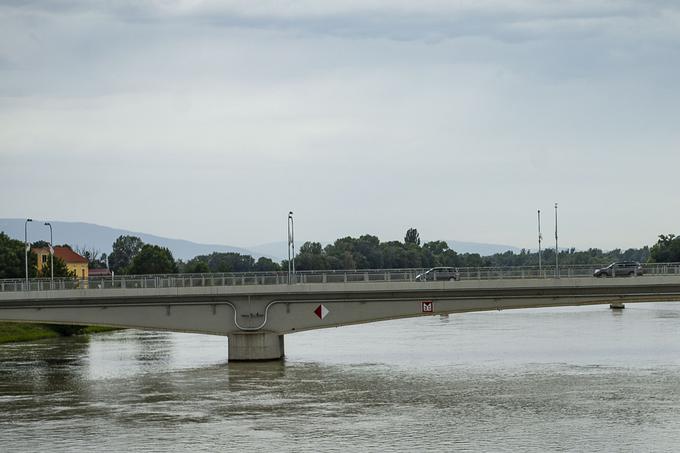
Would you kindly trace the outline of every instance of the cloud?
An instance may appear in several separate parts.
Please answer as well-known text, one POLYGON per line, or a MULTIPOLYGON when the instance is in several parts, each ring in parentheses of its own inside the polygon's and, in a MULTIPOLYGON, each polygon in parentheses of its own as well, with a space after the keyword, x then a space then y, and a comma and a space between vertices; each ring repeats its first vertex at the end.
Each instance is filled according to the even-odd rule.
MULTIPOLYGON (((677 168, 680 118, 678 7, 672 2, 604 1, 450 1, 394 2, 371 0, 359 2, 110 2, 106 1, 4 2, 0 6, 0 187, 13 201, 6 215, 14 215, 37 199, 54 218, 94 221, 199 240, 248 244, 277 239, 278 230, 268 217, 290 203, 307 219, 309 237, 325 241, 346 233, 370 232, 393 238, 403 237, 402 227, 416 223, 432 237, 524 244, 524 212, 532 222, 535 208, 557 201, 595 215, 610 190, 632 180, 641 188, 632 196, 605 202, 615 217, 594 218, 586 228, 573 216, 571 236, 575 245, 599 245, 590 232, 626 219, 626 205, 672 224, 680 214, 665 214, 663 194, 672 192, 672 168, 677 168), (184 216, 211 218, 197 238, 187 225, 173 220, 178 205, 184 216), (35 176, 36 166, 47 170, 27 189, 20 182, 35 176), (83 192, 77 178, 64 180, 63 174, 78 173, 88 186, 83 192), (496 216, 503 215, 504 228, 493 229, 496 216), (452 194, 444 203, 431 194, 452 194), (147 205, 163 207, 149 217, 147 205), (233 222, 233 213, 252 222, 233 222), (641 171, 651 164, 658 166, 653 172, 641 171)), ((639 219, 632 231, 611 232, 610 245, 637 245, 660 228, 639 219)))
POLYGON ((379 38, 402 40, 433 40, 475 36, 503 40, 542 39, 549 35, 578 37, 586 34, 616 32, 620 25, 629 31, 637 33, 645 29, 627 29, 631 21, 649 22, 650 30, 660 27, 677 38, 678 13, 680 6, 671 1, 612 1, 606 0, 553 2, 541 0, 489 1, 448 1, 426 0, 415 3, 408 1, 397 2, 380 0, 319 2, 315 1, 170 1, 63 1, 53 2, 5 2, 4 8, 17 14, 100 15, 127 22, 148 24, 159 23, 210 25, 227 28, 245 28, 283 30, 314 34, 324 34, 356 39, 379 38))

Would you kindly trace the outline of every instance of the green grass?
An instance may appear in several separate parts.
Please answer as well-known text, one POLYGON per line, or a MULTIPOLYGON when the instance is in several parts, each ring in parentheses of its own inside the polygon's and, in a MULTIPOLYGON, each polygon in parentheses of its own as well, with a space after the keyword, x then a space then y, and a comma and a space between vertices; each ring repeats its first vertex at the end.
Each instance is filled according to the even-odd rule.
POLYGON ((123 329, 115 327, 95 326, 87 326, 84 331, 85 334, 100 333, 114 331, 121 330, 123 329))
MULTIPOLYGON (((32 341, 50 338, 60 337, 58 333, 41 324, 17 323, 0 322, 0 344, 4 343, 32 341)), ((87 326, 84 331, 85 334, 113 331, 120 329, 98 326, 87 326)))
POLYGON ((0 323, 0 343, 18 342, 27 341, 33 341, 48 338, 58 337, 57 333, 41 325, 37 324, 11 323, 0 323))

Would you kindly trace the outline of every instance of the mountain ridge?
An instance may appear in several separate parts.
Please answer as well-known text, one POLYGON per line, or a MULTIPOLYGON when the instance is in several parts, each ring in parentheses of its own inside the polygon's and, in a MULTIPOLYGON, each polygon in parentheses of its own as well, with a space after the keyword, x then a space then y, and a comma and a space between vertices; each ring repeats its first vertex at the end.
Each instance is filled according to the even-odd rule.
MULTIPOLYGON (((97 249, 103 253, 110 253, 115 239, 122 235, 129 235, 138 236, 146 243, 162 246, 170 249, 176 259, 188 260, 195 256, 215 252, 231 252, 252 255, 256 258, 264 255, 257 255, 245 248, 235 246, 218 244, 206 244, 180 239, 176 239, 159 236, 152 234, 116 228, 84 222, 66 222, 49 220, 53 227, 55 244, 61 244, 66 243, 71 245, 97 249)), ((25 219, 10 219, 2 218, 0 222, 0 229, 13 239, 24 240, 24 225, 25 219)), ((49 240, 49 228, 42 225, 43 220, 31 223, 41 225, 40 233, 36 234, 36 230, 30 222, 28 238, 29 242, 34 242, 38 240, 49 240)))
MULTIPOLYGON (((72 222, 49 220, 53 227, 55 244, 68 244, 80 247, 93 248, 102 253, 110 253, 114 240, 122 235, 129 235, 138 236, 146 243, 162 246, 170 249, 176 259, 188 260, 198 255, 204 255, 216 252, 232 252, 250 255, 256 259, 262 256, 279 261, 287 258, 287 241, 277 241, 244 247, 220 244, 207 244, 181 239, 169 238, 152 234, 117 228, 85 222, 72 222)), ((518 252, 519 248, 507 245, 447 240, 449 247, 459 253, 478 253, 483 256, 509 251, 518 252)), ((24 225, 25 219, 7 218, 0 218, 0 231, 4 231, 7 235, 15 239, 23 241, 24 237, 24 225)), ((42 225, 46 220, 35 220, 28 225, 29 232, 28 237, 29 242, 34 242, 38 240, 49 240, 49 229, 42 225)), ((296 250, 305 242, 300 242, 296 244, 296 250)), ((321 241, 323 245, 330 243, 321 241)))

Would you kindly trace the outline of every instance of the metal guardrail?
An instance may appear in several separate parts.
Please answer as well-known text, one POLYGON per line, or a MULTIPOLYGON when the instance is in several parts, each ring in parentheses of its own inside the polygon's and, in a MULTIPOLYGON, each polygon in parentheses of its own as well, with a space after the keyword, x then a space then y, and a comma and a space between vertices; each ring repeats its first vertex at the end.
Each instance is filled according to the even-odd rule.
MULTIPOLYGON (((25 279, 8 279, 0 280, 0 292, 95 289, 172 288, 289 284, 376 282, 415 282, 417 276, 428 269, 381 269, 379 270, 349 270, 298 271, 289 282, 287 272, 209 273, 201 274, 126 275, 111 277, 95 277, 87 279, 30 279, 27 286, 25 279)), ((557 278, 554 266, 532 267, 498 267, 458 268, 460 280, 487 280, 498 279, 557 278)), ((644 275, 680 275, 680 263, 655 263, 643 265, 644 275)), ((600 266, 584 265, 559 267, 560 278, 592 277, 594 271, 600 266)))

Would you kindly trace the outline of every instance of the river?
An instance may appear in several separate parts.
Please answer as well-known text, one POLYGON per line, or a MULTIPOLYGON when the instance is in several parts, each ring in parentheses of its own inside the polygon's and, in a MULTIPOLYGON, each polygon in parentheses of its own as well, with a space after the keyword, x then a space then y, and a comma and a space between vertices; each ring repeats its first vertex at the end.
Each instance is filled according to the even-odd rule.
POLYGON ((424 317, 286 335, 286 361, 261 363, 228 363, 226 337, 130 330, 80 337, 0 346, 0 452, 143 451, 536 451, 677 451, 680 447, 680 303, 628 304, 626 310, 614 311, 605 306, 521 310, 424 317))

